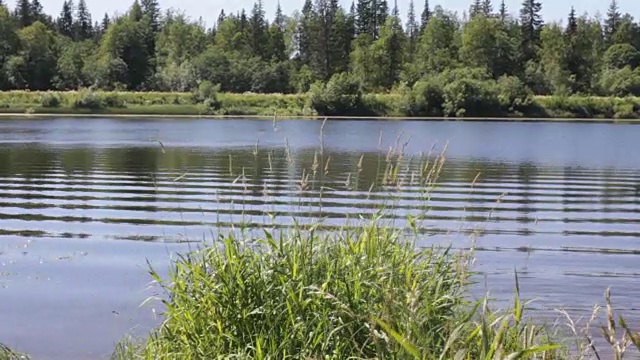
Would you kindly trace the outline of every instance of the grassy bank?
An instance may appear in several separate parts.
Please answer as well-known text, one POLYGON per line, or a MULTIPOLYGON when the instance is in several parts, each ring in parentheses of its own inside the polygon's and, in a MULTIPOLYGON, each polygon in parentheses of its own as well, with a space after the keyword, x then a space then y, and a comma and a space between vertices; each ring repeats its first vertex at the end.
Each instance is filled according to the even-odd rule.
MULTIPOLYGON (((223 93, 215 94, 215 102, 205 101, 190 93, 132 92, 42 92, 10 91, 0 93, 0 113, 9 114, 84 114, 174 116, 260 116, 271 117, 275 114, 282 117, 306 117, 323 116, 327 114, 326 110, 311 100, 309 94, 241 94, 223 93)), ((534 96, 528 104, 515 110, 507 110, 499 106, 473 111, 468 109, 458 114, 460 118, 475 119, 495 118, 526 119, 536 118, 543 119, 640 119, 640 98, 630 97, 625 98, 572 96, 567 97, 551 96, 534 96)), ((340 116, 445 118, 442 111, 418 110, 423 105, 416 105, 409 95, 397 92, 388 94, 365 94, 353 105, 329 112, 329 115, 340 116)))

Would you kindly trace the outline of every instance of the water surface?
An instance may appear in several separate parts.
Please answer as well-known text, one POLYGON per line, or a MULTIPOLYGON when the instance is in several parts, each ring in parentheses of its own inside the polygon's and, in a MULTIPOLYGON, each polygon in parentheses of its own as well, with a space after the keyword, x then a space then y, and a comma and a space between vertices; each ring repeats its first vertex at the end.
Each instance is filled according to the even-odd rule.
POLYGON ((326 228, 345 224, 345 220, 373 214, 381 204, 393 204, 399 225, 406 214, 428 216, 421 224, 422 244, 443 243, 459 248, 478 247, 476 268, 480 273, 476 294, 490 293, 500 301, 511 297, 516 269, 524 297, 537 297, 536 309, 568 308, 578 315, 588 315, 594 303, 601 303, 605 288, 611 285, 616 305, 631 312, 640 296, 640 241, 640 142, 640 127, 631 125, 552 123, 329 121, 324 127, 317 121, 92 119, 0 120, 0 321, 0 341, 42 359, 107 358, 115 342, 127 333, 143 334, 158 322, 151 306, 138 306, 151 294, 146 261, 163 270, 176 252, 186 251, 236 225, 291 227, 294 217, 305 223, 321 217, 326 228), (447 145, 446 160, 437 185, 428 195, 416 175, 430 154, 438 154, 447 145), (389 149, 403 149, 400 186, 373 186, 382 180, 389 149))

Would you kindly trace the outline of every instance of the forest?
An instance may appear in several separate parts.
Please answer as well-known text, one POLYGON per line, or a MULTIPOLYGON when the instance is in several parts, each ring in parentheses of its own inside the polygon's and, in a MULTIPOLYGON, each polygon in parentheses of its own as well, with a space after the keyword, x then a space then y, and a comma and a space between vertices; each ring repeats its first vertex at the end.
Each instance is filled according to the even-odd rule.
POLYGON ((640 24, 629 14, 621 14, 616 0, 612 0, 605 16, 580 14, 568 4, 566 20, 546 23, 541 17, 542 3, 535 0, 524 0, 520 9, 508 9, 504 3, 492 4, 491 0, 474 0, 462 15, 429 4, 428 0, 421 4, 410 3, 403 24, 397 4, 388 4, 386 0, 357 0, 346 10, 335 0, 306 0, 302 8, 286 16, 279 6, 273 17, 268 17, 260 0, 251 9, 229 14, 222 9, 219 14, 195 20, 176 9, 162 10, 156 0, 136 0, 124 14, 106 14, 99 22, 93 19, 85 1, 66 0, 57 16, 45 15, 39 0, 19 0, 12 10, 0 0, 0 90, 61 91, 83 89, 118 91, 189 92, 205 86, 224 93, 308 93, 318 113, 340 114, 351 108, 357 108, 363 94, 399 94, 407 115, 451 115, 482 114, 484 109, 499 106, 507 112, 516 112, 526 106, 533 95, 622 97, 640 95, 640 24))

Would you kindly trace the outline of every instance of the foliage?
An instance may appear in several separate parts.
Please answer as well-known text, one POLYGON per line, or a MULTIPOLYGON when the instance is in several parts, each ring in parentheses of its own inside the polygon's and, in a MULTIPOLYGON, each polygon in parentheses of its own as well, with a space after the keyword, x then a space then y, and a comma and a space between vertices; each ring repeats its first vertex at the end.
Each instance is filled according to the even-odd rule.
POLYGON ((218 94, 220 90, 220 85, 215 85, 208 81, 202 81, 199 85, 196 91, 194 91, 193 98, 194 103, 199 103, 204 104, 207 109, 215 110, 220 107, 220 102, 218 99, 218 94))
POLYGON ((61 99, 59 95, 55 93, 46 93, 42 96, 41 105, 42 107, 49 108, 56 108, 60 106, 61 104, 61 99))
POLYGON ((124 102, 120 97, 118 93, 101 93, 84 89, 74 94, 74 95, 70 100, 70 107, 74 109, 78 109, 101 110, 105 108, 121 108, 125 106, 124 102))
POLYGON ((531 92, 519 78, 512 76, 501 76, 497 82, 497 91, 499 104, 505 111, 512 114, 516 112, 520 112, 530 105, 533 101, 531 92))
POLYGON ((406 89, 404 90, 403 99, 403 107, 406 114, 410 116, 442 116, 443 114, 442 106, 444 102, 443 85, 437 78, 426 78, 414 84, 412 88, 406 89))
POLYGON ((640 95, 640 68, 633 69, 629 66, 628 66, 618 70, 614 69, 607 69, 602 75, 600 85, 605 92, 611 95, 620 96, 624 96, 628 94, 635 95, 640 95))
POLYGON ((309 97, 312 107, 321 115, 341 115, 360 110, 362 94, 360 88, 360 84, 350 75, 346 73, 341 73, 335 75, 325 84, 319 82, 312 85, 309 93, 309 97))
POLYGON ((621 69, 626 67, 637 68, 640 64, 640 53, 632 44, 614 44, 604 53, 604 63, 606 68, 611 69, 621 69))
POLYGON ((496 113, 499 107, 498 96, 495 87, 491 82, 477 80, 470 78, 461 78, 445 85, 444 90, 444 98, 443 109, 445 115, 458 117, 469 116, 490 116, 496 113))

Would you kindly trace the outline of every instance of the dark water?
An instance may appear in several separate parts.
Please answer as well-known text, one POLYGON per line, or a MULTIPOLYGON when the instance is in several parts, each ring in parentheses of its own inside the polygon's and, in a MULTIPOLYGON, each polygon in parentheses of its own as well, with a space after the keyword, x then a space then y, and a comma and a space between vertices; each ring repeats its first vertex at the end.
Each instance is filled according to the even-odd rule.
POLYGON ((611 285, 615 303, 621 310, 634 311, 640 290, 640 127, 629 125, 583 124, 343 121, 326 123, 321 143, 321 122, 299 121, 128 120, 88 119, 0 120, 0 342, 45 359, 105 358, 123 334, 143 334, 156 323, 151 306, 139 306, 150 294, 146 261, 163 270, 171 257, 239 223, 293 225, 292 216, 303 222, 322 216, 327 227, 343 224, 345 219, 374 213, 378 206, 392 202, 397 216, 426 213, 423 244, 442 243, 464 248, 477 245, 478 294, 488 291, 499 300, 510 299, 514 285, 514 270, 518 270, 523 296, 539 298, 532 306, 538 309, 568 308, 574 314, 588 316, 594 303, 602 303, 605 288, 611 285), (413 178, 430 153, 438 154, 447 142, 446 162, 428 203, 424 203, 424 188, 413 178), (380 183, 389 148, 403 148, 402 187, 371 186, 380 183))

